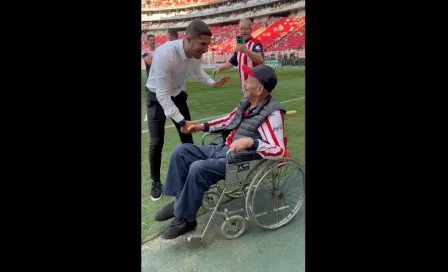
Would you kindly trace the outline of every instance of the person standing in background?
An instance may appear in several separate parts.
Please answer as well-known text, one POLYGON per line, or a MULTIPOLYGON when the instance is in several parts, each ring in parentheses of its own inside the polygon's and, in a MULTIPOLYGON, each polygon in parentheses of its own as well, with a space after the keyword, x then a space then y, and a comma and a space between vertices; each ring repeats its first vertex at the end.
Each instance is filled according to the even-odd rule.
POLYGON ((152 64, 153 54, 156 48, 155 40, 155 36, 151 34, 148 34, 146 38, 146 42, 148 45, 148 49, 143 51, 142 53, 142 57, 145 63, 146 69, 146 73, 148 79, 149 72, 152 64))
POLYGON ((242 70, 242 66, 246 65, 251 68, 256 67, 261 64, 263 64, 264 58, 263 47, 260 41, 252 37, 252 23, 249 19, 245 18, 240 20, 239 25, 239 30, 243 40, 243 44, 236 44, 236 49, 231 59, 213 71, 212 74, 214 76, 220 72, 226 70, 230 69, 235 66, 238 67, 238 70, 240 78, 240 87, 243 94, 244 92, 244 82, 248 79, 248 75, 242 70))
POLYGON ((178 40, 178 32, 176 30, 172 29, 168 30, 168 39, 169 41, 178 40))

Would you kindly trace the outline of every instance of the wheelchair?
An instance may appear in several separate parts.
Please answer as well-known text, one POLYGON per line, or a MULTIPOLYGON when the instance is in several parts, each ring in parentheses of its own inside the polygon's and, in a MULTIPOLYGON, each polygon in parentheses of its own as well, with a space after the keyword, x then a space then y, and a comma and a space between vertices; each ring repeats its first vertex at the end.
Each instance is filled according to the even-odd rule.
MULTIPOLYGON (((279 160, 262 159, 258 154, 258 159, 250 156, 248 160, 238 161, 232 161, 230 149, 226 157, 226 170, 224 180, 214 185, 204 195, 203 207, 212 212, 202 234, 191 234, 183 238, 189 241, 202 241, 210 223, 216 214, 224 217, 224 221, 221 226, 221 234, 228 239, 236 239, 244 233, 246 226, 246 221, 251 221, 261 228, 271 230, 277 229, 290 222, 300 209, 304 201, 305 191, 305 169, 285 151, 285 157, 279 160), (218 211, 225 195, 229 200, 242 199, 243 208, 230 211, 226 208, 222 211, 218 211), (244 216, 238 215, 242 213, 244 216)), ((206 137, 215 136, 210 144, 221 144, 226 137, 218 133, 205 133, 200 144, 204 145, 206 137)), ((286 150, 287 138, 284 138, 286 150)), ((249 153, 256 154, 254 151, 249 153)))

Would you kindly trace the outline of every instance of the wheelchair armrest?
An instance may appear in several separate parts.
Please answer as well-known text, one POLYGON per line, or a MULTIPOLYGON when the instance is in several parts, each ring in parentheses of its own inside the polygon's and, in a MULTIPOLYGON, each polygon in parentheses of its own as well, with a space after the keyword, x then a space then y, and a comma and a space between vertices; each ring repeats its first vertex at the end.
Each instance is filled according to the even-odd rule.
POLYGON ((205 139, 207 136, 220 135, 222 134, 220 133, 211 133, 207 132, 206 134, 205 132, 201 139, 201 145, 204 145, 205 139))
POLYGON ((226 164, 233 164, 237 163, 250 161, 262 159, 262 158, 257 152, 253 151, 233 152, 232 153, 229 149, 226 154, 226 164))

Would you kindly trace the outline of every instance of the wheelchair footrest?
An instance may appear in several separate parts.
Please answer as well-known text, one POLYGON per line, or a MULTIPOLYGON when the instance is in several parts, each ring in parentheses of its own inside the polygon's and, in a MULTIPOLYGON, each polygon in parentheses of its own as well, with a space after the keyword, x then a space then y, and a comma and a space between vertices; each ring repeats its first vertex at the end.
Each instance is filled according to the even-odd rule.
POLYGON ((215 211, 217 212, 215 213, 224 217, 228 217, 233 215, 238 214, 245 211, 243 210, 245 209, 241 208, 237 210, 228 211, 226 208, 224 212, 215 211))
POLYGON ((198 233, 194 233, 192 234, 188 234, 183 236, 183 238, 189 242, 198 242, 202 241, 202 235, 198 233))

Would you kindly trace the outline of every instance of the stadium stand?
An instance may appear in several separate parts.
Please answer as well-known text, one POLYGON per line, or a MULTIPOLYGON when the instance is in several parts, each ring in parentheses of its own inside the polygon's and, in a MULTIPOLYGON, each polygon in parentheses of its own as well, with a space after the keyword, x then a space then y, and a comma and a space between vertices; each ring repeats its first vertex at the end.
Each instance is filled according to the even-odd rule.
MULTIPOLYGON (((263 43, 266 56, 277 56, 280 52, 283 57, 285 52, 289 55, 302 56, 304 59, 305 39, 305 13, 303 0, 236 0, 231 1, 215 0, 142 0, 142 49, 146 49, 145 34, 150 33, 156 36, 156 47, 168 41, 166 33, 168 29, 175 29, 179 31, 179 38, 183 38, 186 26, 193 20, 200 19, 208 24, 213 34, 210 52, 214 51, 214 62, 223 62, 231 56, 235 47, 235 37, 238 33, 238 20, 245 17, 253 19, 252 35, 263 43)), ((210 56, 204 56, 206 62, 210 56)))

